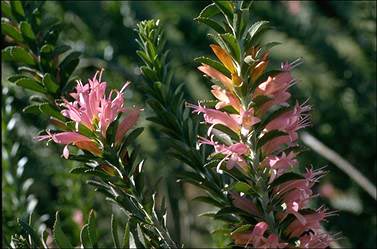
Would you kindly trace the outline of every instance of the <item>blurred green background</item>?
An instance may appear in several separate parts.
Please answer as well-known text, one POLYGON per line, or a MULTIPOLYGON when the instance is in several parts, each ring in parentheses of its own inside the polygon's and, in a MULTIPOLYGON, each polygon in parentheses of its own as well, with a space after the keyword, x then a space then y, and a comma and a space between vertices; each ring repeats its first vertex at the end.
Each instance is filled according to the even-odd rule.
MULTIPOLYGON (((312 116, 312 126, 306 130, 351 163, 375 185, 376 179, 376 1, 305 1, 301 2, 277 1, 256 1, 253 5, 251 16, 252 21, 269 20, 274 28, 265 35, 265 40, 283 42, 272 50, 270 67, 277 67, 283 61, 290 61, 303 56, 304 64, 294 71, 294 77, 300 81, 292 89, 294 97, 302 101, 308 100, 313 107, 312 116)), ((132 84, 126 95, 128 105, 144 106, 144 97, 137 88, 142 79, 137 67, 135 23, 144 19, 159 18, 165 28, 172 68, 176 71, 176 80, 186 84, 186 99, 190 101, 209 98, 209 85, 197 70, 193 58, 210 53, 206 27, 192 20, 209 1, 67 1, 61 2, 47 1, 43 8, 43 15, 55 16, 61 19, 65 26, 59 40, 84 54, 76 73, 84 80, 90 76, 100 67, 105 67, 104 79, 113 87, 119 87, 127 80, 131 80, 132 84)), ((69 174, 69 170, 76 164, 60 158, 62 147, 33 142, 32 137, 46 126, 48 118, 21 113, 22 108, 26 106, 30 95, 9 83, 6 78, 16 70, 10 65, 2 63, 2 156, 3 246, 9 243, 10 235, 15 232, 16 217, 26 217, 32 210, 35 223, 52 228, 55 210, 60 210, 64 229, 78 245, 81 212, 85 218, 92 207, 97 212, 102 246, 111 246, 109 230, 111 209, 122 219, 123 213, 104 201, 102 195, 93 193, 93 189, 84 185, 85 179, 69 174)), ((209 218, 197 217, 201 212, 210 211, 213 207, 190 201, 201 192, 193 186, 175 182, 173 170, 179 163, 166 156, 163 152, 170 145, 162 140, 157 128, 144 119, 150 115, 150 110, 146 109, 138 125, 148 128, 139 139, 146 159, 145 169, 152 182, 163 176, 160 191, 170 199, 168 220, 173 236, 187 247, 214 247, 224 244, 220 236, 210 234, 213 229, 222 224, 210 222, 209 218)), ((315 168, 327 166, 328 173, 316 189, 325 195, 313 201, 313 205, 324 203, 330 208, 339 210, 338 216, 331 217, 325 227, 332 232, 342 231, 342 239, 337 242, 343 247, 372 248, 376 246, 376 201, 365 192, 342 171, 313 151, 308 151, 301 155, 300 168, 311 165, 315 168)))

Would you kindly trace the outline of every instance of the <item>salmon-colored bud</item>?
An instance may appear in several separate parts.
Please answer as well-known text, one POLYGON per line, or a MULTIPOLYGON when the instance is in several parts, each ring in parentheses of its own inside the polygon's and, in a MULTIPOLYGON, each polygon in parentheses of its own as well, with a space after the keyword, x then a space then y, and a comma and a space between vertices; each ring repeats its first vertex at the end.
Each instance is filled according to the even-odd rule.
POLYGON ((221 47, 215 44, 211 44, 210 46, 213 51, 217 57, 224 65, 230 72, 232 74, 236 72, 236 68, 233 61, 232 57, 221 47))
POLYGON ((224 75, 222 73, 211 67, 209 65, 203 64, 203 65, 198 67, 198 69, 210 77, 219 81, 228 89, 231 90, 233 89, 233 85, 231 79, 224 75))
POLYGON ((252 70, 251 74, 251 78, 254 83, 264 72, 268 65, 268 61, 266 60, 265 62, 264 60, 260 62, 255 66, 254 70, 252 70))
POLYGON ((101 151, 95 143, 91 141, 81 141, 74 144, 81 149, 86 150, 92 153, 94 155, 99 156, 103 153, 101 151))

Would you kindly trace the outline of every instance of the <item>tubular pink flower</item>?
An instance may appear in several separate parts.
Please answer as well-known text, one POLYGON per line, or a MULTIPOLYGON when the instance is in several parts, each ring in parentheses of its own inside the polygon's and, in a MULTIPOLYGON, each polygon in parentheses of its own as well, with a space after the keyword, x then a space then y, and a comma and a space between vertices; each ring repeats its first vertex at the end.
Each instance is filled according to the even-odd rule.
POLYGON ((243 169, 246 169, 247 165, 247 164, 243 156, 249 154, 250 150, 248 146, 242 143, 236 143, 229 146, 224 145, 204 138, 200 138, 199 143, 200 144, 206 144, 211 145, 215 148, 215 153, 225 155, 224 159, 223 159, 218 163, 217 170, 219 172, 220 167, 223 162, 227 161, 227 162, 226 166, 228 170, 232 169, 234 167, 238 166, 243 169))
POLYGON ((267 167, 271 169, 272 173, 269 182, 270 183, 276 178, 280 176, 290 168, 297 164, 297 160, 295 158, 296 154, 294 152, 290 152, 287 156, 284 151, 280 157, 273 155, 267 156, 261 164, 262 167, 267 167))
POLYGON ((256 90, 255 92, 255 96, 261 95, 272 96, 276 95, 279 93, 288 89, 293 80, 290 71, 291 66, 287 63, 286 63, 282 65, 282 72, 281 72, 274 76, 273 77, 269 76, 267 80, 259 85, 256 90))
POLYGON ((192 105, 190 106, 196 109, 192 112, 199 113, 203 113, 204 118, 206 123, 212 124, 217 125, 215 124, 220 124, 225 126, 237 133, 239 133, 241 128, 239 122, 237 119, 238 116, 236 115, 229 114, 225 112, 220 111, 213 109, 203 107, 199 105, 198 106, 192 105))
POLYGON ((304 224, 299 220, 297 219, 293 221, 293 222, 289 224, 286 230, 289 236, 289 238, 298 237, 304 233, 305 231, 312 230, 317 231, 315 230, 320 230, 321 226, 320 227, 320 222, 324 220, 325 218, 331 214, 332 213, 327 213, 325 209, 323 208, 318 208, 315 213, 303 215, 303 219, 304 218, 306 222, 304 224))
POLYGON ((219 86, 215 85, 212 85, 212 88, 211 93, 220 101, 216 104, 215 108, 218 109, 220 109, 227 106, 232 106, 236 111, 240 112, 241 108, 241 104, 238 98, 233 95, 233 93, 227 90, 223 89, 219 86))
MULTIPOLYGON (((68 145, 71 144, 76 146, 81 149, 88 151, 95 155, 100 155, 101 151, 96 144, 96 143, 91 140, 91 139, 76 132, 64 132, 52 134, 48 132, 48 135, 44 135, 35 137, 36 140, 39 141, 50 139, 51 139, 56 143, 68 145)), ((63 151, 63 156, 67 159, 69 156, 69 151, 67 146, 66 145, 63 151)))
POLYGON ((319 248, 319 249, 323 248, 327 248, 332 240, 333 240, 329 234, 321 232, 317 232, 319 233, 309 233, 300 237, 299 242, 299 247, 302 248, 319 248))

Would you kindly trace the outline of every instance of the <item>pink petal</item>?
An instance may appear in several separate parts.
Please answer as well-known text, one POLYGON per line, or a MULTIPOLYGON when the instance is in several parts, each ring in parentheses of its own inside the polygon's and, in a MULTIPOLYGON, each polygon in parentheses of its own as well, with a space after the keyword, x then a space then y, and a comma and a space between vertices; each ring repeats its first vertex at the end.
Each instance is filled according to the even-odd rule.
POLYGON ((139 117, 140 113, 140 109, 132 109, 128 112, 127 112, 125 117, 123 120, 119 125, 116 132, 115 141, 116 144, 120 143, 122 139, 129 129, 131 129, 136 123, 139 117))
POLYGON ((67 159, 69 158, 69 154, 68 145, 66 145, 63 150, 63 156, 66 160, 67 159))

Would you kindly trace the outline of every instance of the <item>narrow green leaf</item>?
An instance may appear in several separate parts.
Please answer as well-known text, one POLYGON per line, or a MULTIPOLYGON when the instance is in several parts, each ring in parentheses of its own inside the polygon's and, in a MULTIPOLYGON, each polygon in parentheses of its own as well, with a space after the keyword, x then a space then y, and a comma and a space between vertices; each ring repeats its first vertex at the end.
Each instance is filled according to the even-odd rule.
POLYGON ((93 248, 93 244, 92 246, 89 236, 89 228, 88 224, 85 224, 82 228, 80 232, 80 241, 84 249, 86 249, 93 248))
POLYGON ((118 226, 117 221, 114 215, 115 214, 112 214, 111 219, 111 229, 112 237, 114 245, 114 248, 120 248, 120 244, 118 234, 118 226))
POLYGON ((195 58, 194 61, 201 63, 206 64, 212 67, 222 73, 226 76, 230 77, 230 73, 222 63, 219 63, 219 62, 209 58, 203 56, 201 57, 195 58))
POLYGON ((222 26, 222 25, 215 21, 209 18, 199 17, 195 19, 197 21, 205 24, 220 34, 225 33, 225 29, 222 26))
POLYGON ((88 226, 88 230, 89 238, 93 247, 93 248, 97 248, 97 241, 96 228, 96 224, 95 215, 93 210, 91 210, 89 215, 88 226))
POLYGON ((61 227, 59 216, 59 212, 56 212, 56 217, 55 222, 53 228, 53 237, 55 242, 58 246, 60 248, 74 248, 72 244, 70 242, 67 237, 62 230, 61 227))
POLYGON ((130 229, 129 222, 127 222, 125 229, 125 231, 123 237, 123 243, 122 248, 128 248, 126 249, 130 248, 130 229))
POLYGON ((46 91, 43 87, 43 86, 39 84, 36 80, 29 78, 22 78, 18 80, 15 83, 20 86, 27 89, 37 92, 42 93, 46 93, 46 91))

